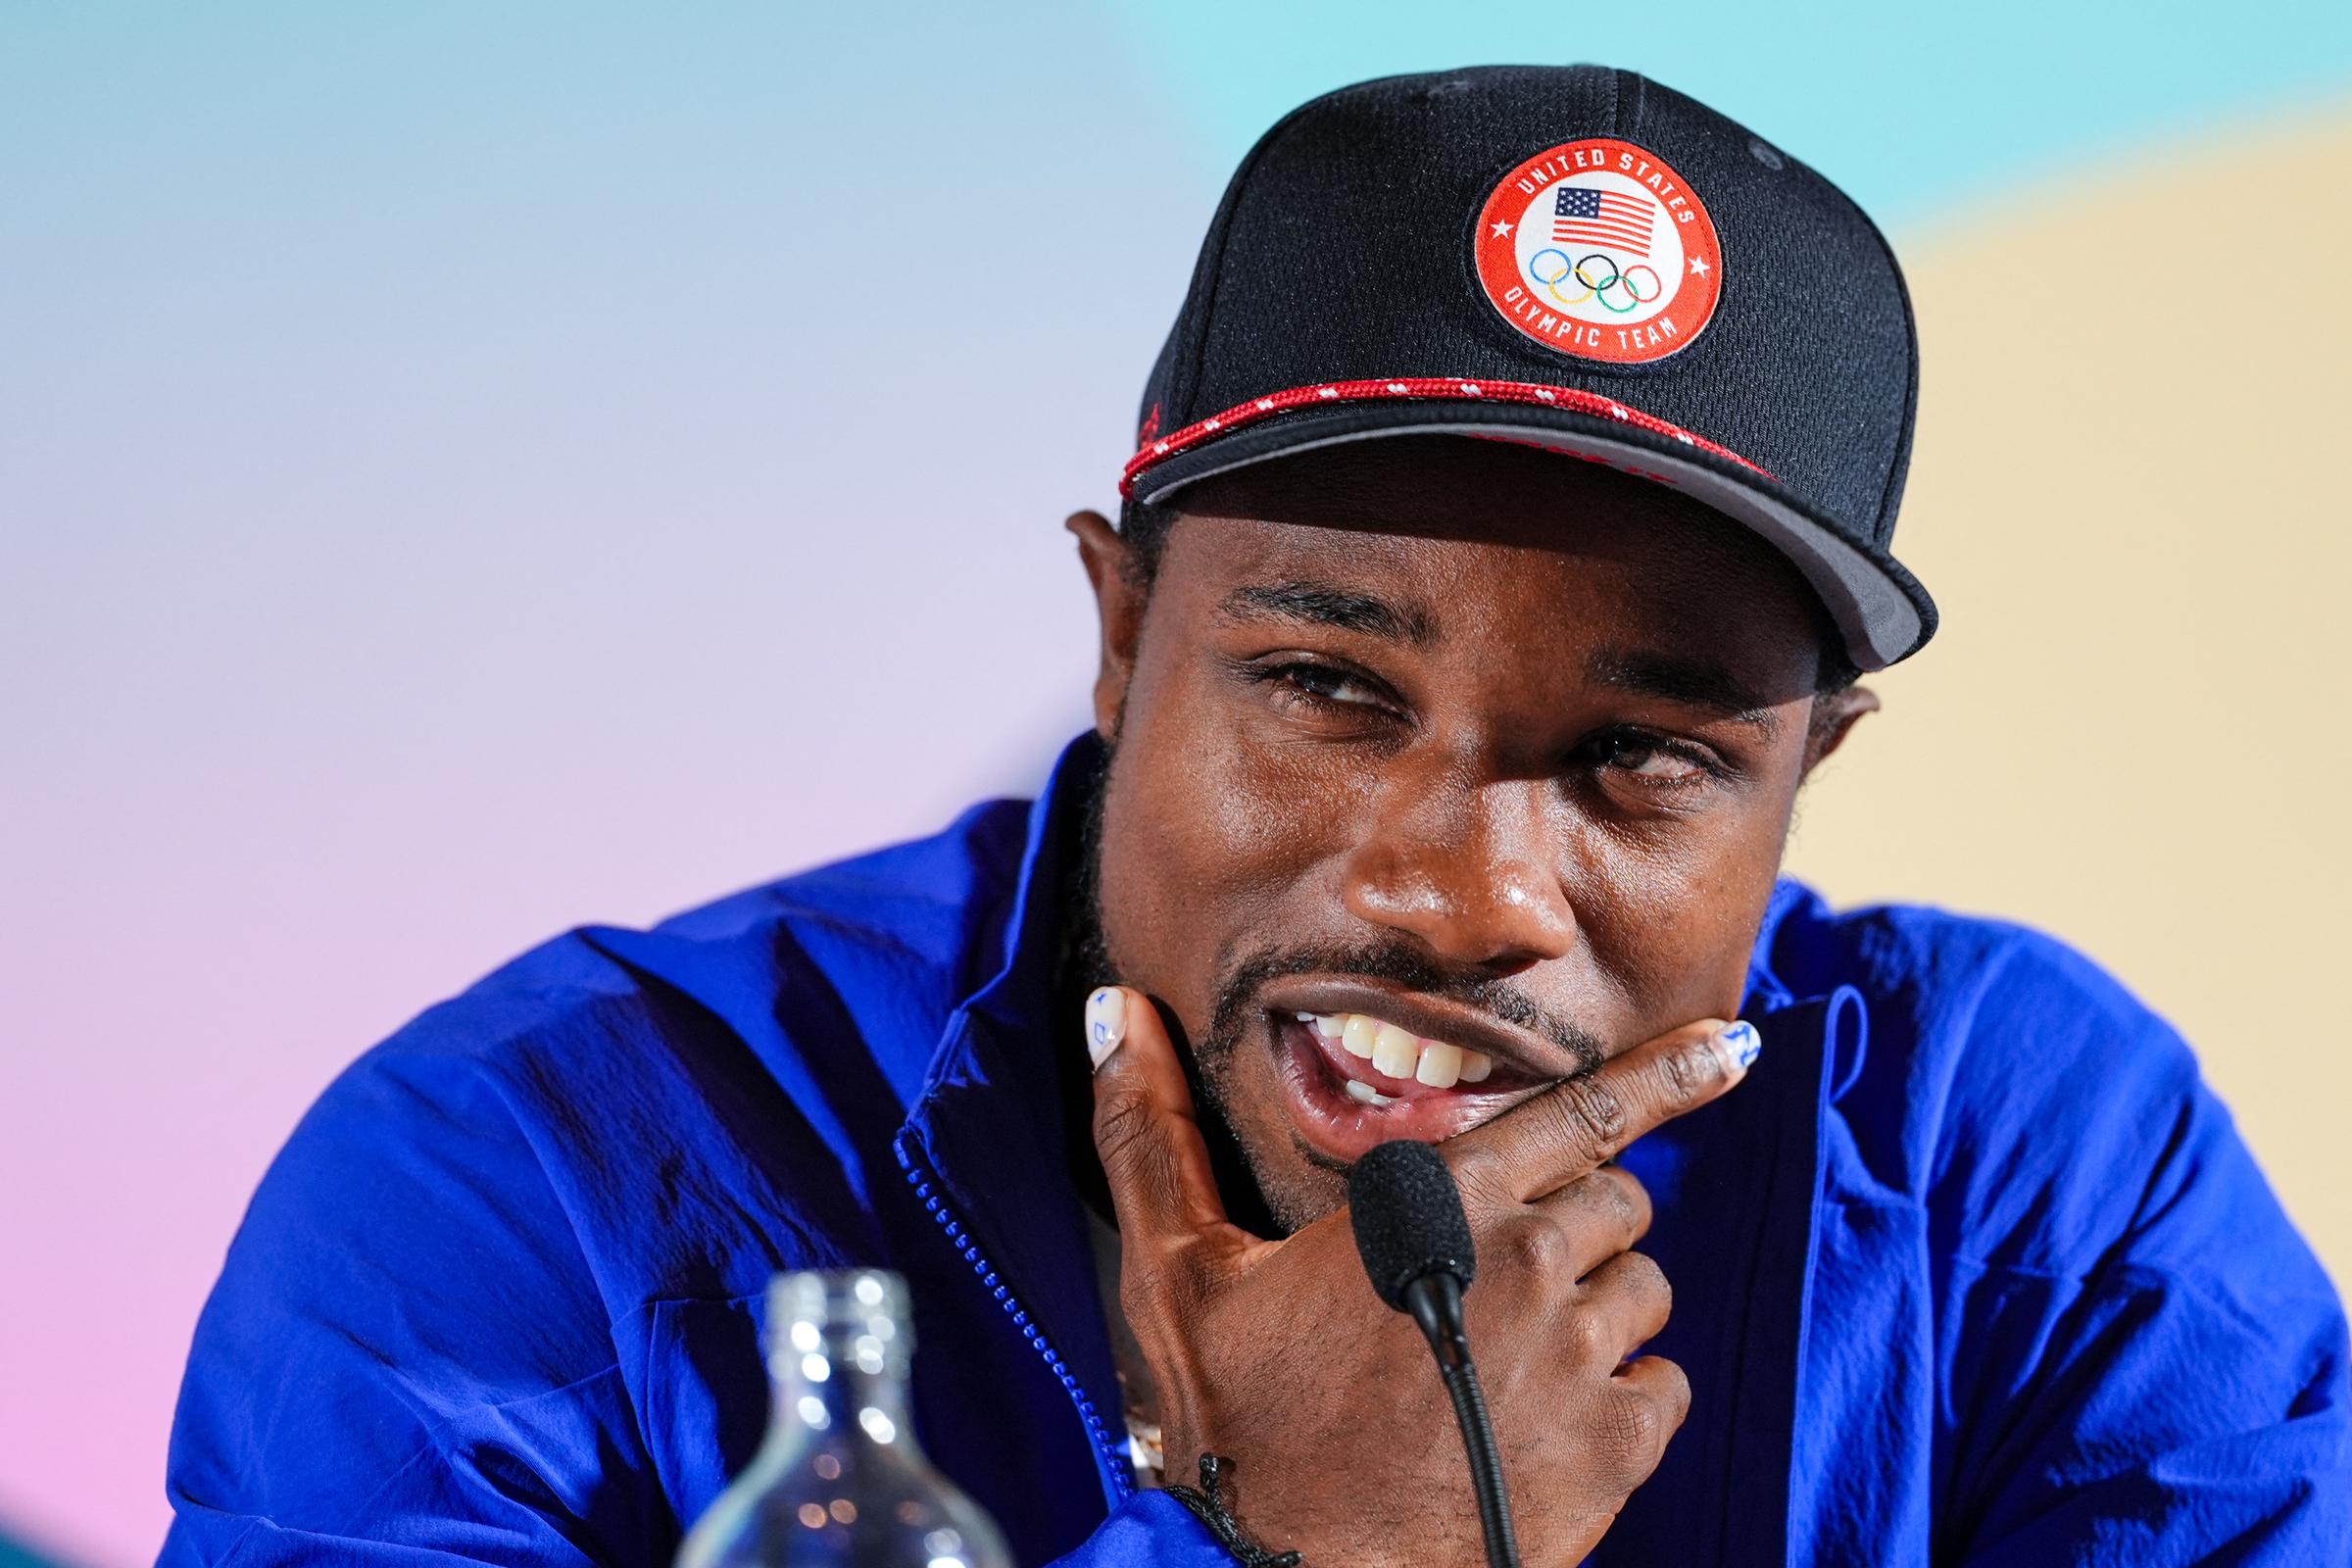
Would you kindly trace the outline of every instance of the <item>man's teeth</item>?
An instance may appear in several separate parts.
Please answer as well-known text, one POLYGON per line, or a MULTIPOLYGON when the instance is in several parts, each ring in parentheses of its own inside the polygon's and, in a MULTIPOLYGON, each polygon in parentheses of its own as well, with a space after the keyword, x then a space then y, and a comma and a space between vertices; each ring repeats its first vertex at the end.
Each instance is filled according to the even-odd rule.
POLYGON ((1375 1106, 1385 1106, 1396 1103, 1396 1099, 1373 1090, 1371 1086, 1358 1080, 1350 1079, 1345 1081, 1345 1090, 1352 1098, 1375 1106))
MULTIPOLYGON (((1394 1078, 1415 1080, 1428 1087, 1443 1089, 1485 1080, 1493 1070, 1493 1060, 1487 1054, 1418 1037, 1397 1026, 1359 1012, 1329 1015, 1299 1012, 1297 1016, 1354 1056, 1370 1061, 1376 1071, 1394 1078)), ((1368 1087, 1350 1080, 1347 1088, 1355 1098, 1374 1103, 1389 1102, 1368 1087)))
POLYGON ((1459 1080, 1463 1054, 1460 1049, 1440 1043, 1432 1043, 1421 1049, 1416 1066, 1415 1077, 1424 1084, 1436 1087, 1449 1087, 1459 1080))
POLYGON ((1382 1024, 1373 1041, 1372 1062, 1375 1070, 1398 1078, 1413 1077, 1422 1049, 1420 1040, 1409 1032, 1389 1024, 1382 1024))

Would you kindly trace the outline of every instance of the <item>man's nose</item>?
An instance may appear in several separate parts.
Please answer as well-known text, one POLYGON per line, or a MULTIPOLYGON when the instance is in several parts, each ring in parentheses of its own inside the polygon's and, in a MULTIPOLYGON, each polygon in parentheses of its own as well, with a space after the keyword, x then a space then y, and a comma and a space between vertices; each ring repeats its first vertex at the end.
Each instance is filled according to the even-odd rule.
POLYGON ((1568 953, 1576 942, 1577 923, 1562 881, 1554 782, 1543 777, 1470 781, 1458 778, 1396 780, 1379 798, 1369 829, 1351 853, 1345 874, 1345 903, 1360 918, 1411 933, 1440 959, 1508 972, 1568 953))

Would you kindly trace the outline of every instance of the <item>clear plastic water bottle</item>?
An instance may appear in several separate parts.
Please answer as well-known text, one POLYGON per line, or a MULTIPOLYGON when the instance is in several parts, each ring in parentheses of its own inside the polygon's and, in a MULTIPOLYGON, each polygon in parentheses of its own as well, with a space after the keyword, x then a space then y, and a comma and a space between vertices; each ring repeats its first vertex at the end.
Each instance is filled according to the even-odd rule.
POLYGON ((1010 1556, 989 1516, 927 1462, 909 1431, 906 1393, 912 1339, 904 1279, 886 1271, 809 1271, 778 1275, 769 1285, 767 1356, 774 1398, 770 1425, 760 1452, 692 1528, 675 1561, 679 1568, 1012 1568, 1010 1556))

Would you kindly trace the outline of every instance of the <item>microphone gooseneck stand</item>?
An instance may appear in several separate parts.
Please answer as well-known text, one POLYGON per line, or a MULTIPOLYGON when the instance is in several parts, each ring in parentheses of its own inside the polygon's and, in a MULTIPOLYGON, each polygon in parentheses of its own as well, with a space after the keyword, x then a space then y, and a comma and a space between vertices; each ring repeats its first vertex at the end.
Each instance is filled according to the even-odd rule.
POLYGON ((1490 1568, 1519 1568, 1519 1557, 1497 1446, 1468 1343, 1461 1307, 1463 1292, 1475 1276, 1475 1245, 1449 1169, 1429 1145, 1399 1140, 1376 1146, 1348 1173, 1348 1201, 1357 1249, 1374 1289, 1387 1304, 1413 1317, 1430 1345, 1454 1410, 1466 1451, 1490 1568))
POLYGON ((1461 1282, 1449 1272, 1431 1272, 1412 1281, 1403 1292, 1407 1306, 1433 1349, 1462 1436, 1491 1568, 1518 1568, 1519 1560, 1514 1529, 1501 1470, 1500 1455, 1474 1362, 1471 1357, 1461 1312, 1461 1282))

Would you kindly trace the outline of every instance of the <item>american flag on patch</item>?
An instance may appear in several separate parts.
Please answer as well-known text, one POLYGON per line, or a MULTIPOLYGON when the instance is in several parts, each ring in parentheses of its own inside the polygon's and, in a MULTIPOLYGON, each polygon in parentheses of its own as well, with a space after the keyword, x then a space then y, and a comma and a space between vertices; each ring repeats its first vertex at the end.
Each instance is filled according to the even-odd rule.
POLYGON ((1602 246, 1646 259, 1653 221, 1653 208, 1646 198, 1565 184, 1556 192, 1552 237, 1556 241, 1602 246))

